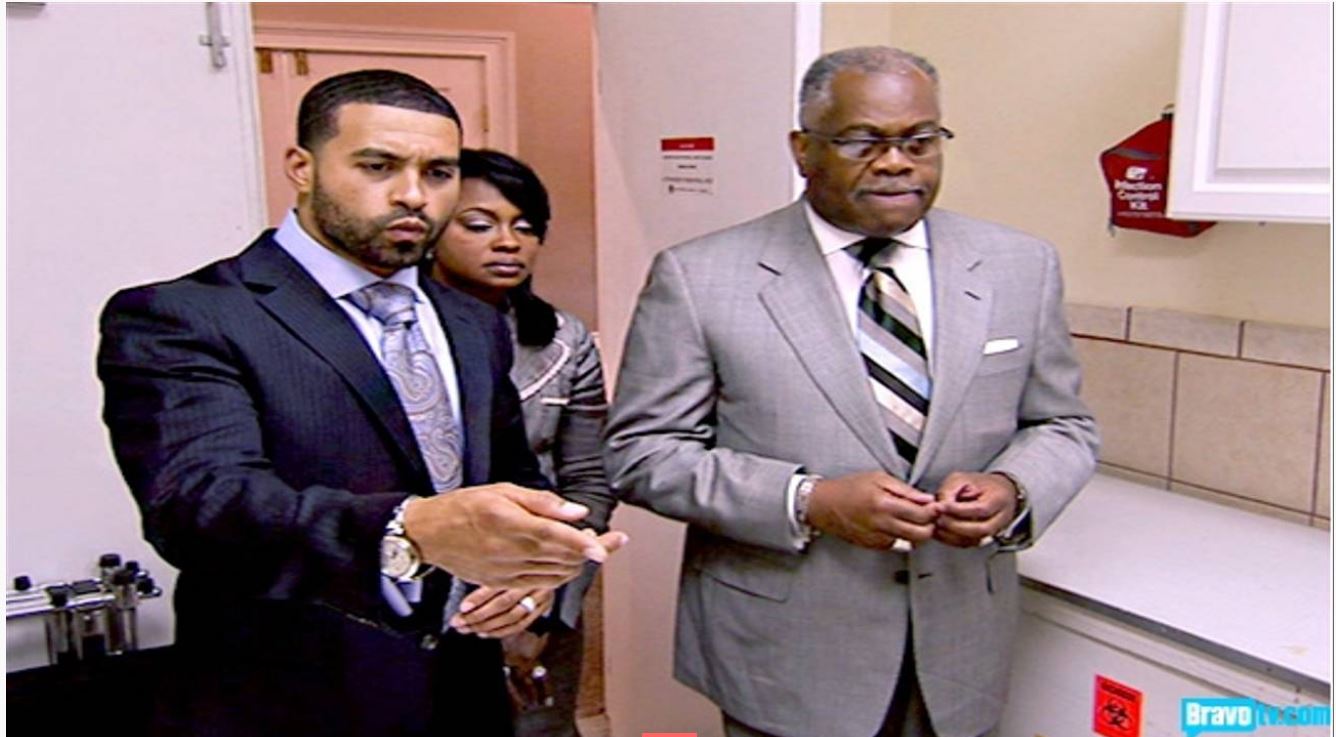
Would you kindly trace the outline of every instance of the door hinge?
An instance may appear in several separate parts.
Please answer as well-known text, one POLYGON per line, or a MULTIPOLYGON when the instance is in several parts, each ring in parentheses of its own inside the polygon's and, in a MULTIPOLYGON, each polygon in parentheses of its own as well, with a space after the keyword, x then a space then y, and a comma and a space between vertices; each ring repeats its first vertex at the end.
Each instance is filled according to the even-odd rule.
POLYGON ((308 53, 306 50, 295 50, 293 53, 295 62, 296 72, 297 76, 308 76, 310 72, 308 53))
POLYGON ((274 53, 272 49, 267 49, 257 48, 256 51, 258 72, 261 74, 272 74, 274 70, 274 53))

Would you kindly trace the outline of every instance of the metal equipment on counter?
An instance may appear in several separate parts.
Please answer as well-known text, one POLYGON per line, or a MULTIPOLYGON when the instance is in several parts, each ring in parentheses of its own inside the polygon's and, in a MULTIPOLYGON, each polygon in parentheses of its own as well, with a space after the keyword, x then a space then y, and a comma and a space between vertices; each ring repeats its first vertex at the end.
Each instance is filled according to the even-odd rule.
POLYGON ((162 591, 136 561, 122 562, 119 554, 109 553, 99 557, 100 578, 35 584, 23 574, 13 580, 13 589, 6 592, 7 620, 32 617, 44 617, 49 662, 54 665, 116 655, 138 650, 137 610, 140 600, 162 596, 162 591))

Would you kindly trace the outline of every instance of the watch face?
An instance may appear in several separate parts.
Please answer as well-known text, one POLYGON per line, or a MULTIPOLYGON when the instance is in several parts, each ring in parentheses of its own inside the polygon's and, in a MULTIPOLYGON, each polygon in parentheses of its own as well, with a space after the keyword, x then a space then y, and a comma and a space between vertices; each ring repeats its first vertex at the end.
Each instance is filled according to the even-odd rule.
POLYGON ((382 539, 381 546, 381 572, 387 576, 398 579, 405 578, 415 571, 418 565, 418 557, 411 542, 404 538, 395 536, 387 536, 382 539))

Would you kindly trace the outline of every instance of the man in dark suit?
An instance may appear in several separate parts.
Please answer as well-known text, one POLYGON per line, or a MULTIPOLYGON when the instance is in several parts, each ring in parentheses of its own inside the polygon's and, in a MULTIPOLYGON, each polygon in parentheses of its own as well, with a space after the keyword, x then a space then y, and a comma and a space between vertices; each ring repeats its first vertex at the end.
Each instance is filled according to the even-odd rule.
POLYGON ((278 230, 265 232, 243 252, 175 280, 126 290, 112 297, 102 317, 98 370, 105 387, 104 417, 119 465, 141 509, 146 537, 181 572, 175 593, 178 666, 160 695, 155 730, 162 735, 509 735, 510 718, 498 644, 454 631, 463 582, 506 588, 517 623, 538 617, 529 592, 561 585, 626 542, 619 532, 597 537, 574 528, 587 510, 538 489, 547 487, 527 446, 517 394, 506 376, 512 357, 507 328, 495 310, 418 275, 417 263, 444 226, 458 195, 459 118, 448 100, 421 80, 394 72, 365 70, 326 79, 306 94, 299 113, 297 145, 285 156, 286 173, 298 192, 297 206, 278 230))

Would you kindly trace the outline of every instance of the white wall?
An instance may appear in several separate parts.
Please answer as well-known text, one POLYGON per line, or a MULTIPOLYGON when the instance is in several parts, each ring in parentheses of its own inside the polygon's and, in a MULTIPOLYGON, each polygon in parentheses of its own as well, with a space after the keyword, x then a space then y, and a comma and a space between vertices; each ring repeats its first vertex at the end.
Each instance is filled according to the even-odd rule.
POLYGON ((1126 229, 1108 233, 1108 196, 1097 155, 1156 118, 1175 99, 1182 3, 834 3, 825 5, 826 50, 867 43, 890 43, 921 53, 934 62, 942 75, 944 122, 958 134, 947 150, 940 206, 1002 222, 1049 239, 1061 252, 1068 301, 1109 306, 1133 305, 1330 329, 1331 228, 1327 225, 1222 223, 1191 240, 1126 229))
MULTIPOLYGON (((600 324, 605 363, 614 375, 634 304, 653 254, 673 243, 747 219, 792 201, 793 168, 785 139, 795 120, 795 69, 806 64, 818 45, 819 17, 808 7, 786 4, 682 5, 600 4, 595 11, 600 94, 596 114, 596 190, 600 324), (715 136, 714 195, 668 195, 660 182, 659 138, 674 136, 715 136)), ((636 735, 644 731, 697 732, 703 737, 721 735, 720 715, 713 705, 671 679, 672 630, 683 527, 638 509, 621 507, 614 517, 613 526, 628 532, 632 542, 607 565, 605 607, 607 703, 614 735, 636 735)))
MULTIPOLYGON (((206 31, 204 3, 133 5, 70 5, 51 3, 36 8, 7 6, 6 208, 6 459, 5 466, 6 578, 26 573, 36 581, 91 577, 99 554, 114 551, 140 562, 169 589, 175 573, 142 542, 137 512, 115 466, 100 418, 101 391, 94 372, 98 312, 116 288, 174 276, 241 249, 258 231, 261 221, 258 152, 255 142, 249 19, 246 5, 222 6, 224 28, 231 41, 226 69, 215 71, 197 37, 206 31)), ((40 621, 22 620, 7 628, 8 669, 43 664, 45 648, 40 621)), ((147 601, 141 610, 141 640, 146 647, 170 641, 171 609, 168 599, 147 601)))

